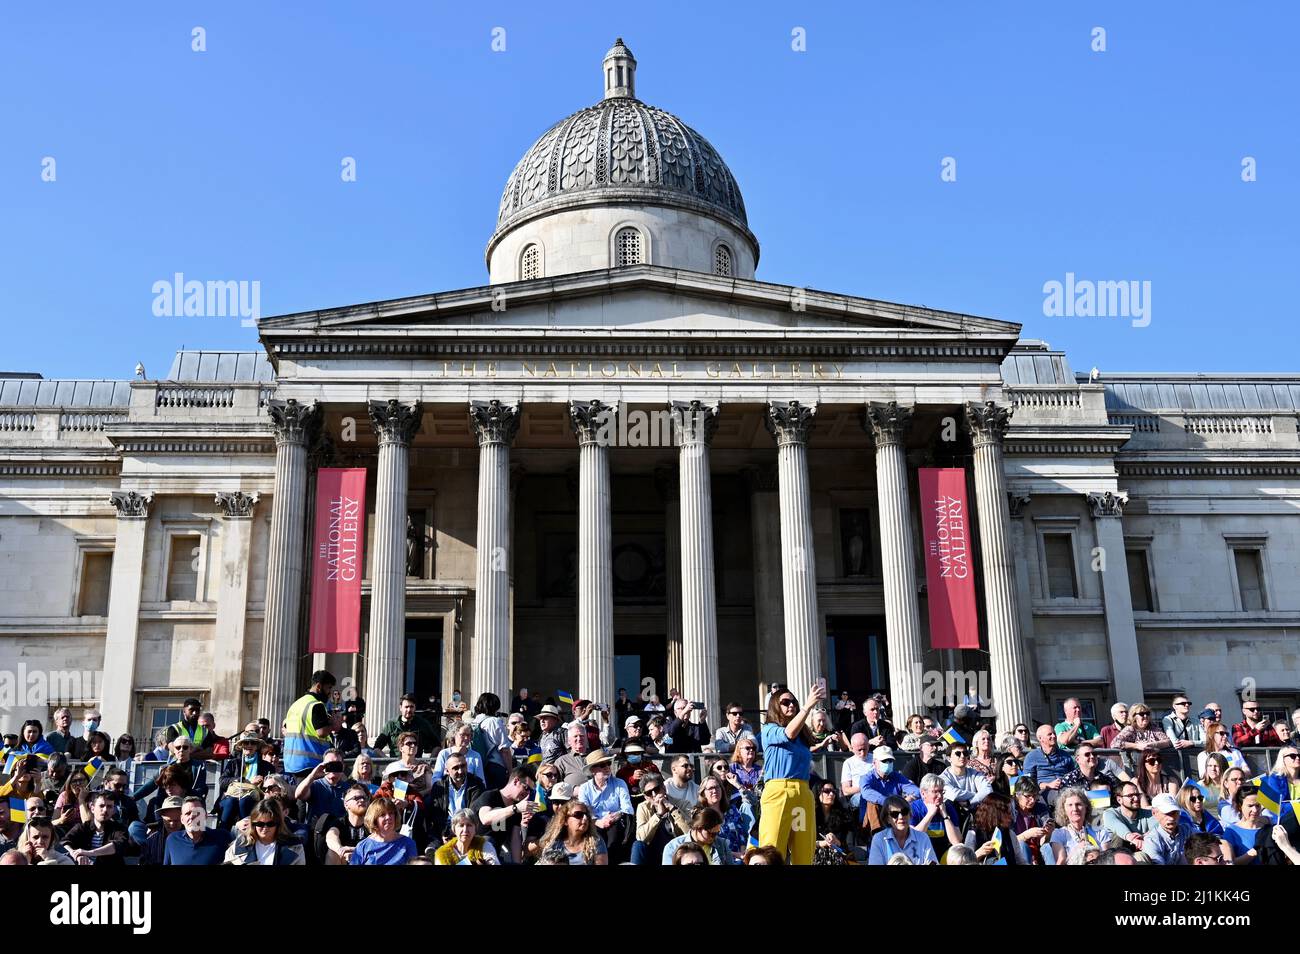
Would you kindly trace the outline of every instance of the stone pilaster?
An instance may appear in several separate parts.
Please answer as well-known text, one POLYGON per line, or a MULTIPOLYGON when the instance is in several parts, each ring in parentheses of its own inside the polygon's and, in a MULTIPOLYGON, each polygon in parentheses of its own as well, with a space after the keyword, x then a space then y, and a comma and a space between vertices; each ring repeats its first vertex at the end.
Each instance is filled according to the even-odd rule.
POLYGON ((1026 525, 1025 515, 1032 498, 1028 495, 1014 490, 1007 493, 1011 532, 1012 555, 1015 568, 1017 607, 1024 649, 1025 683, 1027 703, 1032 711, 1041 702, 1038 661, 1037 657, 1030 577, 1031 568, 1036 567, 1038 559, 1037 551, 1026 525))
POLYGON ((1127 499, 1108 491, 1104 493, 1091 493, 1087 496, 1102 560, 1100 578, 1104 605, 1107 642, 1115 700, 1143 699, 1143 684, 1136 635, 1121 515, 1127 499))
POLYGON ((875 445, 884 596, 892 710, 899 716, 924 711, 921 678, 924 667, 924 650, 920 619, 905 440, 912 423, 913 409, 890 402, 886 404, 869 404, 865 410, 864 423, 875 445))
POLYGON ((118 516, 111 574, 107 632, 104 653, 101 711, 105 725, 116 726, 118 732, 131 731, 134 713, 133 695, 146 536, 149 512, 153 497, 130 491, 113 493, 110 498, 118 516))
POLYGON ((318 406, 289 401, 272 401, 267 407, 275 429, 276 457, 269 539, 266 599, 261 656, 258 716, 269 719, 276 734, 290 704, 306 687, 297 685, 298 658, 306 649, 299 644, 299 625, 305 569, 305 516, 307 508, 307 472, 308 444, 314 441, 322 417, 318 406))
POLYGON ((755 631, 759 688, 754 704, 761 709, 766 693, 773 682, 787 683, 782 591, 781 526, 778 487, 778 471, 775 465, 765 465, 746 469, 744 473, 750 496, 750 505, 755 631))
POLYGON ((484 692, 492 692, 507 704, 510 697, 510 616, 511 485, 510 448, 519 426, 519 407, 495 400, 470 402, 470 423, 479 443, 479 472, 477 510, 475 621, 471 652, 471 699, 484 692))
POLYGON ((679 468, 656 468, 655 480, 665 505, 665 565, 666 587, 665 611, 666 616, 667 665, 666 674, 668 686, 655 686, 654 693, 662 699, 667 699, 666 689, 681 689, 684 681, 684 666, 682 620, 681 521, 679 468))
POLYGON ((721 718, 718 658, 711 491, 710 442, 717 425, 718 405, 694 400, 688 402, 674 402, 670 405, 680 446, 679 454, 682 633, 684 668, 682 691, 689 699, 705 703, 707 717, 716 723, 721 718))
POLYGON ((215 494, 215 501, 222 511, 220 571, 217 594, 217 612, 213 642, 213 682, 210 703, 218 727, 239 727, 240 704, 242 689, 252 517, 260 495, 236 491, 215 494))
POLYGON ((379 443, 376 491, 375 525, 371 571, 371 614, 366 649, 366 693, 368 719, 375 727, 395 716, 404 685, 407 512, 410 446, 420 426, 423 410, 419 402, 409 405, 394 400, 369 402, 369 415, 379 443))
POLYGON ((973 440, 976 492, 990 657, 990 680, 999 733, 1011 731, 1017 722, 1030 720, 1030 709, 1025 684, 1024 650, 1016 591, 1015 571, 1011 553, 1009 511, 1003 467, 1003 444, 1012 409, 990 401, 965 405, 965 418, 973 440))
POLYGON ((786 675, 791 690, 803 701, 813 683, 824 674, 824 642, 817 599, 816 566, 812 525, 811 497, 807 457, 807 443, 814 424, 816 406, 795 401, 769 404, 764 424, 777 442, 785 635, 786 675))
POLYGON ((614 683, 612 541, 611 516, 611 481, 608 447, 599 440, 599 435, 612 419, 614 408, 602 402, 594 400, 570 403, 570 422, 580 445, 579 475, 578 636, 579 659, 577 692, 584 697, 613 706, 616 694, 614 683))

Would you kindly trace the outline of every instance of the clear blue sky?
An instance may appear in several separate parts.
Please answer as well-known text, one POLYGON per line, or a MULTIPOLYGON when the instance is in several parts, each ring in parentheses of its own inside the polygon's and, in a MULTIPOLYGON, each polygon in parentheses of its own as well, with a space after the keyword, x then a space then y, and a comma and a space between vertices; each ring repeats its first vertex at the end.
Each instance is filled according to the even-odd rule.
POLYGON ((639 58, 638 95, 679 115, 716 145, 738 178, 762 252, 758 278, 1023 322, 1025 334, 1067 349, 1077 370, 1294 371, 1300 172, 1298 5, 1177 2, 830 3, 671 4, 606 14, 602 4, 430 3, 5 3, 0 18, 0 369, 40 371, 48 377, 129 377, 137 359, 158 378, 177 348, 257 348, 254 331, 229 318, 154 318, 152 284, 182 271, 188 278, 261 281, 263 316, 485 284, 484 252, 506 176, 531 142, 554 121, 600 97, 600 58, 619 34, 639 58), (1135 329, 1127 319, 1044 318, 1042 284, 1070 272, 1082 278, 1152 282, 1151 326, 1135 329), (341 157, 356 157, 358 182, 341 182, 341 157), (1241 182, 1242 157, 1257 158, 1258 182, 1241 182), (957 158, 957 182, 940 181, 942 157, 957 158), (206 28, 207 53, 191 52, 192 27, 206 28), (1092 27, 1107 29, 1107 52, 1090 50, 1092 27), (56 158, 56 182, 40 181, 44 156, 56 158), (807 52, 791 51, 792 28, 806 29, 807 52), (506 52, 491 51, 494 26, 506 28, 506 52))

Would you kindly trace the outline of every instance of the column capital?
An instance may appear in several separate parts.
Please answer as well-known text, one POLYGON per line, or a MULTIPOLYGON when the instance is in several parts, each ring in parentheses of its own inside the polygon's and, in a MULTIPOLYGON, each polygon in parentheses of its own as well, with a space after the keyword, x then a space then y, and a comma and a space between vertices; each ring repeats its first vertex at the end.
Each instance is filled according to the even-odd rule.
POLYGON ((990 401, 981 403, 969 402, 965 404, 965 415, 967 426, 973 438, 975 445, 988 444, 1001 444, 1008 428, 1013 411, 1011 407, 990 401))
POLYGON ((580 444, 610 443, 606 440, 600 440, 601 433, 605 428, 613 426, 614 416, 616 412, 613 406, 599 400, 589 400, 587 401, 572 401, 569 405, 570 424, 580 444))
POLYGON ((322 416, 320 406, 315 402, 305 405, 300 403, 296 399, 282 400, 272 400, 268 402, 267 408, 275 430, 276 444, 295 444, 306 445, 313 440, 322 416))
POLYGON ((863 416, 863 426, 870 434, 877 447, 900 444, 911 427, 914 411, 913 406, 903 405, 893 401, 887 403, 873 402, 866 405, 863 416))
POLYGON ((378 434, 380 445, 389 444, 400 444, 409 446, 420 427, 423 411, 421 401, 408 405, 391 398, 386 401, 370 401, 368 408, 373 430, 378 434))
POLYGON ((215 494, 214 500, 221 508, 226 519, 251 519, 260 495, 256 492, 250 495, 240 491, 233 492, 220 492, 215 494))
POLYGON ((1093 519, 1108 518, 1121 518, 1123 514, 1123 508, 1127 502, 1127 498, 1109 491, 1102 493, 1087 493, 1087 499, 1090 509, 1093 519))
POLYGON ((680 472, 678 467, 672 466, 659 466, 654 469, 654 478, 657 490, 666 503, 680 500, 680 472))
POLYGON ((670 401, 668 407, 672 418, 673 434, 683 445, 690 443, 700 443, 709 444, 716 430, 720 406, 716 401, 711 403, 698 400, 689 401, 670 401))
POLYGON ((114 491, 110 497, 110 501, 116 510, 119 519, 147 519, 153 498, 152 494, 143 495, 133 491, 114 491))
POLYGON ((779 475, 777 466, 768 464, 748 467, 742 471, 750 494, 767 492, 772 493, 779 492, 779 475))
POLYGON ((798 401, 770 403, 764 419, 765 426, 774 438, 778 446, 795 443, 806 443, 814 427, 816 410, 816 404, 805 404, 798 401))
POLYGON ((1009 514, 1011 518, 1020 518, 1024 516, 1024 508, 1029 504, 1031 499, 1030 495, 1015 491, 1007 491, 1009 514))
POLYGON ((469 415, 471 427, 476 436, 480 446, 491 443, 512 444, 518 430, 520 417, 520 410, 518 404, 510 404, 495 399, 487 401, 470 401, 469 406, 469 415))

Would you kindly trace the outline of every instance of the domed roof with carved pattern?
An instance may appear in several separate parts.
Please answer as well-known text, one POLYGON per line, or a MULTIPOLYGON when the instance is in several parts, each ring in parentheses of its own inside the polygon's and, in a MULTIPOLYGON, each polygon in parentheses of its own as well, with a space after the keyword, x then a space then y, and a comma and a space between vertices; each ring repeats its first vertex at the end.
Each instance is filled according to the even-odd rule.
POLYGON ((744 202, 734 176, 713 146, 700 134, 668 111, 641 102, 633 94, 634 58, 620 39, 605 57, 606 91, 604 100, 576 112, 552 126, 527 150, 507 181, 500 204, 497 233, 556 206, 642 199, 649 203, 678 205, 717 216, 748 231, 744 202))

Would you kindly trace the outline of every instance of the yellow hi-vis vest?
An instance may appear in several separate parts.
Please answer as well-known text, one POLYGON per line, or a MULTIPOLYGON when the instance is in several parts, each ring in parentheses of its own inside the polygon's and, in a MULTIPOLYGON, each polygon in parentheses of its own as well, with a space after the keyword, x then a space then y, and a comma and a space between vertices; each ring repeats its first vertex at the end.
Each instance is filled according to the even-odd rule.
POLYGON ((285 718, 285 733, 283 741, 283 757, 285 771, 291 775, 310 771, 323 761, 323 756, 331 744, 329 734, 323 735, 312 726, 311 711, 321 701, 309 692, 293 702, 285 718))
POLYGON ((203 748, 202 744, 207 734, 206 730, 202 724, 198 724, 192 733, 183 721, 179 721, 170 727, 176 729, 179 736, 185 736, 194 744, 195 748, 203 748))

